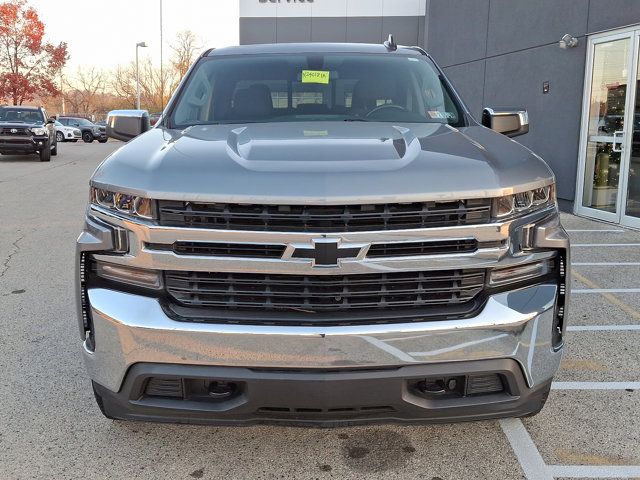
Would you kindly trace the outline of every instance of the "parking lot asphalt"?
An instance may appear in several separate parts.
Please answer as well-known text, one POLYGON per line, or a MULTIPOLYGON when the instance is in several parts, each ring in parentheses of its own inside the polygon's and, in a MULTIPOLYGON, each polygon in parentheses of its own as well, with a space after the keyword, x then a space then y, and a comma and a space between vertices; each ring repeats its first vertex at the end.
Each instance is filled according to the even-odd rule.
POLYGON ((333 429, 316 429, 267 426, 235 428, 169 425, 110 421, 100 415, 81 361, 74 298, 74 242, 80 230, 88 194, 88 178, 101 160, 120 143, 61 144, 60 154, 49 163, 40 163, 36 157, 0 157, 0 479, 128 478, 355 479, 393 478, 438 480, 463 479, 640 478, 640 232, 563 214, 563 222, 573 240, 573 283, 566 353, 547 405, 539 415, 529 419, 426 426, 387 425, 333 429))

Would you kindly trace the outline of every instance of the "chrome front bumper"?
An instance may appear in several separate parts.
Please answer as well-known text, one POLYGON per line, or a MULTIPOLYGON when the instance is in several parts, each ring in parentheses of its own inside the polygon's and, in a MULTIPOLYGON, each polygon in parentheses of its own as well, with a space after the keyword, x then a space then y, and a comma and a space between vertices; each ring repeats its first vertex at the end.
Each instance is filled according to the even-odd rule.
POLYGON ((513 359, 520 364, 529 388, 548 382, 559 367, 562 352, 552 349, 552 327, 557 289, 555 284, 534 286, 492 296, 478 315, 468 319, 401 324, 327 327, 279 326, 252 326, 179 322, 168 318, 157 299, 104 289, 92 289, 88 291, 96 343, 93 352, 84 344, 84 358, 91 379, 114 392, 118 392, 129 368, 138 363, 148 363, 282 369, 340 369, 393 367, 491 359, 513 359))
MULTIPOLYGON (((491 295, 481 311, 472 318, 405 323, 341 326, 275 326, 201 323, 177 321, 167 315, 158 299, 90 285, 85 293, 95 345, 84 342, 84 357, 91 379, 113 392, 119 392, 130 368, 136 364, 152 364, 273 369, 316 369, 321 370, 368 369, 503 359, 516 360, 529 387, 538 387, 549 381, 559 367, 562 349, 554 349, 552 336, 558 285, 551 282, 491 295)), ((506 222, 464 227, 437 228, 418 230, 329 234, 346 242, 370 244, 425 239, 475 238, 480 242, 493 242, 498 247, 478 249, 475 253, 375 259, 361 258, 343 262, 339 267, 318 269, 306 261, 184 256, 148 248, 150 244, 169 244, 176 241, 204 241, 282 244, 309 243, 318 235, 297 233, 220 231, 204 229, 170 228, 139 222, 91 208, 83 231, 78 240, 77 262, 83 252, 98 260, 147 269, 323 275, 471 268, 493 268, 523 264, 551 257, 561 250, 566 256, 566 265, 570 265, 568 236, 560 224, 556 210, 548 210, 506 222), (534 242, 534 249, 522 249, 525 236, 534 242), (123 246, 127 254, 114 255, 108 253, 123 246)), ((80 315, 80 330, 83 339, 88 328, 80 315)), ((78 305, 81 312, 81 291, 78 287, 78 305)), ((568 271, 564 283, 571 284, 568 271)))

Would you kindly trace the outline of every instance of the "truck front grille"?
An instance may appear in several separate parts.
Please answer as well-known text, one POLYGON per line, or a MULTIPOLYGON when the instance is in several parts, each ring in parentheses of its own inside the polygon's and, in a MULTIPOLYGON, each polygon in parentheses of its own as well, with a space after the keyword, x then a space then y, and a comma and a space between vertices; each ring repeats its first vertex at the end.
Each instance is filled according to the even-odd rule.
POLYGON ((461 226, 488 223, 491 217, 491 199, 473 199, 447 202, 419 202, 415 203, 320 206, 294 205, 256 205, 186 202, 161 200, 158 204, 160 224, 165 226, 233 230, 299 232, 344 232, 411 229, 461 226))
POLYGON ((30 136, 31 134, 29 129, 27 128, 5 127, 1 128, 0 129, 0 135, 13 136, 30 136), (15 130, 15 132, 13 131, 11 130, 15 130))
POLYGON ((480 269, 466 270, 403 272, 331 276, 277 275, 233 273, 193 272, 170 271, 165 273, 166 288, 169 295, 179 304, 192 307, 245 310, 314 312, 342 312, 360 309, 388 309, 435 306, 459 305, 471 301, 482 291, 485 281, 485 271, 480 269))

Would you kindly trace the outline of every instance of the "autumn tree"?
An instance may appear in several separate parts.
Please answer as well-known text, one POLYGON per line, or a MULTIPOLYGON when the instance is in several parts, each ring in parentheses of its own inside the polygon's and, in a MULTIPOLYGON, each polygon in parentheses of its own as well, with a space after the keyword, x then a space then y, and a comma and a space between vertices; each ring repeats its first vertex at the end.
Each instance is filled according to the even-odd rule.
POLYGON ((35 97, 56 96, 60 93, 56 85, 55 80, 68 59, 67 46, 65 42, 54 45, 44 41, 45 26, 34 9, 28 5, 27 0, 12 0, 0 4, 0 99, 5 99, 16 105, 21 105, 26 101, 32 101, 35 97))
MULTIPOLYGON (((162 77, 159 69, 154 67, 149 57, 140 60, 139 65, 141 104, 151 112, 161 112, 168 99, 167 93, 174 90, 179 80, 174 71, 165 69, 162 73, 162 77)), ((113 73, 110 86, 113 94, 121 99, 127 106, 127 108, 135 108, 136 100, 136 64, 133 62, 126 66, 118 66, 113 73)))
POLYGON ((184 76, 195 59, 198 51, 202 49, 202 48, 193 32, 189 30, 185 30, 178 33, 175 42, 170 47, 173 52, 171 59, 171 63, 180 80, 184 76))
POLYGON ((99 105, 105 92, 106 80, 106 76, 104 72, 93 67, 83 68, 79 67, 74 75, 66 78, 64 91, 63 95, 70 111, 77 113, 81 113, 94 112, 101 109, 99 105))

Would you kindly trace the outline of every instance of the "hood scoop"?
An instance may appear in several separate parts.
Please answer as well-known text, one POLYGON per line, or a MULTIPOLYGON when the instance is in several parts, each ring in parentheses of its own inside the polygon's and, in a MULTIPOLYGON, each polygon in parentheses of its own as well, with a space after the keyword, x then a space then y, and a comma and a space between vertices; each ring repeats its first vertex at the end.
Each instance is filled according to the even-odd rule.
POLYGON ((375 124, 350 124, 346 129, 337 129, 335 124, 323 126, 315 125, 311 127, 307 124, 293 127, 291 123, 286 126, 278 124, 240 127, 229 132, 227 143, 228 154, 236 162, 245 168, 255 171, 280 172, 324 172, 331 173, 351 171, 387 171, 403 168, 419 156, 421 149, 420 143, 411 130, 399 126, 375 124))

